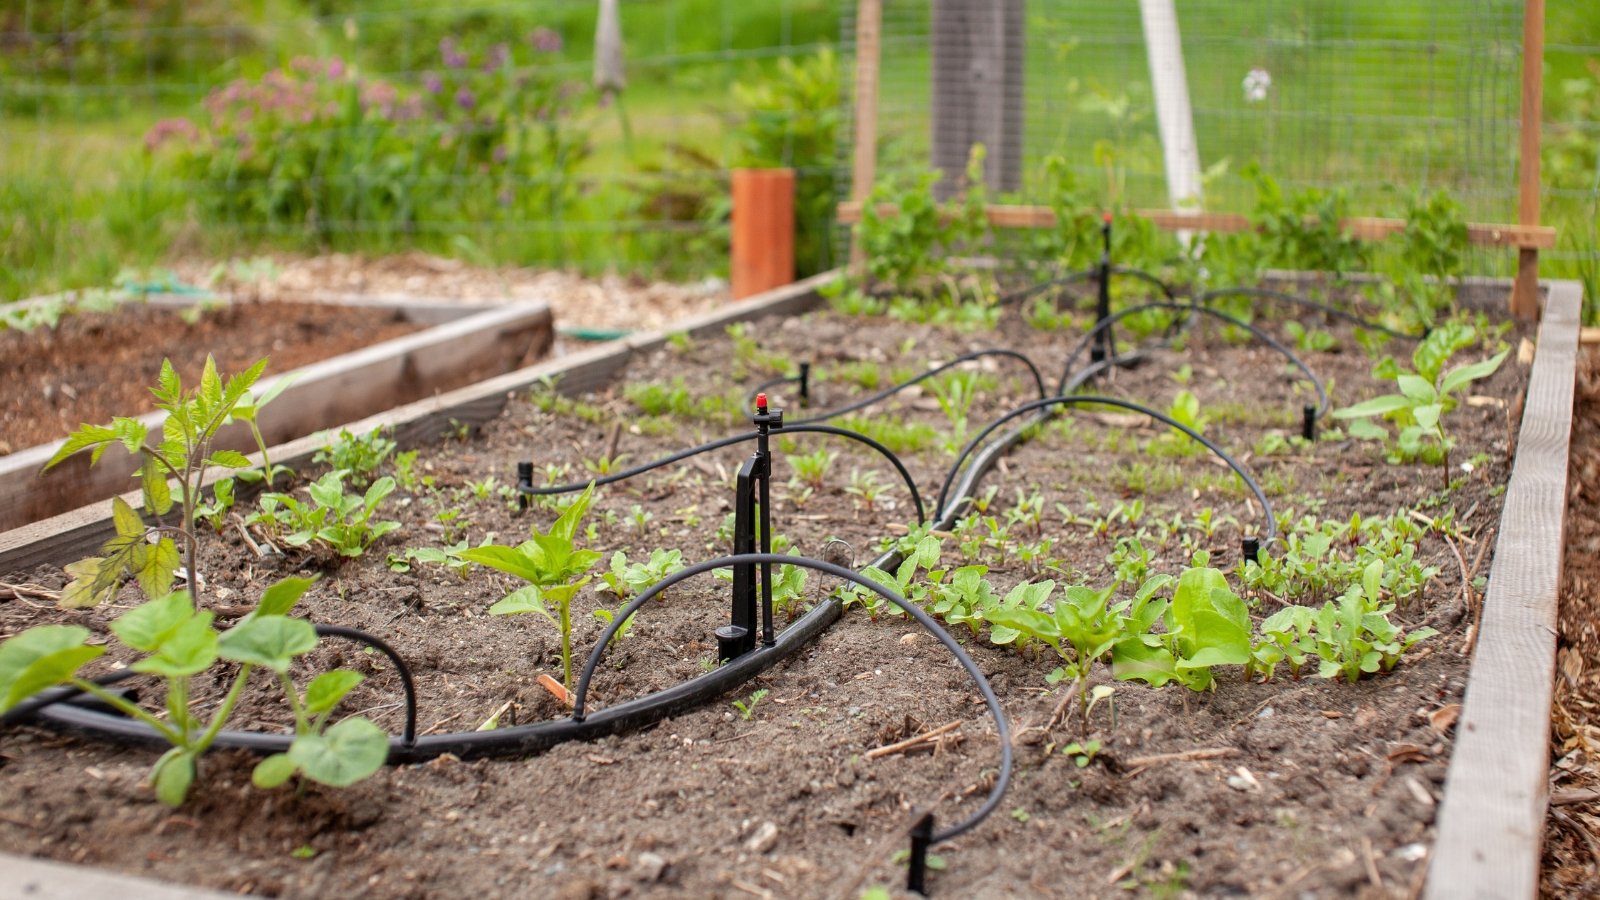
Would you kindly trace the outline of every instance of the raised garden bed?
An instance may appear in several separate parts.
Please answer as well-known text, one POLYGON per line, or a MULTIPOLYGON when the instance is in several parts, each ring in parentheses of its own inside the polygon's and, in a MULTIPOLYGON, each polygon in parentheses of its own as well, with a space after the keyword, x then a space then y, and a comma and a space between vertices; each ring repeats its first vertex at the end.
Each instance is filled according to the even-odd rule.
MULTIPOLYGON (((1042 422, 982 482, 983 516, 942 533, 942 567, 980 562, 1000 594, 1026 579, 1104 587, 1118 568, 1177 574, 1202 550, 1251 604, 1255 624, 1281 604, 1269 585, 1237 578, 1244 542, 1309 515, 1348 528, 1352 516, 1388 521, 1343 546, 1384 540, 1414 547, 1394 573, 1436 570, 1413 591, 1394 587, 1397 624, 1440 628, 1388 673, 1350 683, 1279 671, 1266 683, 1223 666, 1210 693, 1090 677, 1115 691, 1083 720, 1051 726, 1069 683, 1048 684, 1056 653, 991 645, 988 628, 952 627, 1002 700, 1015 737, 1017 765, 997 815, 936 849, 945 868, 930 883, 941 894, 1096 895, 1127 888, 1254 896, 1285 889, 1323 895, 1410 891, 1424 878, 1474 639, 1489 642, 1496 592, 1492 579, 1480 638, 1472 579, 1501 566, 1493 551, 1530 357, 1517 352, 1452 415, 1453 467, 1385 464, 1372 444, 1343 440, 1294 445, 1311 391, 1276 352, 1196 322, 1178 346, 1153 348, 1139 367, 1115 372, 1095 390, 1167 410, 1187 391, 1198 401, 1206 436, 1241 460, 1279 514, 1274 524, 1227 468, 1123 410, 1096 407, 1042 422)), ((27 728, 8 741, 0 782, 6 843, 26 852, 232 890, 277 893, 618 895, 651 888, 687 895, 848 896, 905 878, 893 859, 916 810, 932 809, 945 827, 974 813, 996 782, 1001 749, 973 682, 939 644, 910 621, 853 605, 820 637, 717 702, 679 710, 662 723, 589 742, 561 743, 524 760, 471 759, 479 738, 460 737, 456 755, 388 769, 346 791, 256 792, 245 756, 216 753, 191 801, 175 815, 155 804, 144 782, 153 753, 27 728), (875 752, 959 722, 908 752, 875 752)), ((232 530, 200 565, 224 605, 287 573, 323 573, 301 607, 310 618, 381 634, 412 664, 420 699, 419 733, 468 732, 493 718, 503 731, 564 715, 533 676, 560 670, 553 630, 533 616, 490 618, 483 611, 515 585, 504 576, 384 560, 406 548, 490 537, 511 544, 554 515, 540 507, 520 516, 502 492, 521 461, 534 463, 535 484, 630 464, 745 428, 742 398, 761 383, 812 361, 811 408, 798 409, 792 383, 768 387, 791 420, 841 405, 967 352, 998 344, 1035 359, 1052 389, 1078 331, 1037 331, 1009 313, 993 334, 821 313, 752 323, 735 338, 720 335, 724 321, 815 305, 805 288, 687 326, 690 339, 641 338, 514 374, 383 417, 403 445, 423 444, 400 504, 385 509, 403 528, 360 559, 333 568, 299 553, 258 555, 232 530), (451 418, 482 425, 466 442, 436 440, 451 418)), ((883 457, 852 442, 794 431, 775 435, 773 527, 802 552, 864 566, 916 516, 883 457)), ((728 552, 718 535, 747 443, 603 488, 588 545, 636 561, 666 547, 697 563, 728 552)), ((706 577, 673 586, 604 657, 587 700, 596 712, 718 670, 714 628, 728 621, 728 585, 706 577)), ((868 407, 850 424, 897 444, 931 512, 963 416, 967 431, 1039 394, 1027 370, 1009 356, 979 358, 969 406, 950 380, 868 407)), ((51 532, 0 535, 0 570, 50 590, 63 584, 59 568, 105 539, 101 514, 61 517, 51 532)), ((1294 316, 1331 334, 1340 350, 1303 355, 1340 407, 1383 391, 1347 324, 1294 316)), ((370 677, 350 702, 393 733, 402 727, 397 678, 379 658, 327 644, 309 662, 358 668, 370 677)), ((68 612, 25 596, 0 606, 0 631, 60 620, 102 630, 121 608, 68 612)), ((812 573, 792 629, 839 615, 830 578, 812 573)), ((237 726, 271 732, 288 722, 276 693, 248 691, 237 726)), ((619 601, 585 588, 574 605, 580 654, 601 632, 591 612, 619 601)), ((1561 294, 1545 327, 1559 345, 1574 298, 1561 294)), ((1320 605, 1344 585, 1310 583, 1294 600, 1320 605)), ((313 477, 304 440, 274 454, 313 477)), ((1558 416, 1560 405, 1535 395, 1527 408, 1558 416)), ((1537 363, 1558 383, 1562 357, 1543 357, 1537 363)), ((1290 317, 1262 306, 1263 324, 1290 317)))
MULTIPOLYGON (((270 357, 269 379, 289 377, 293 384, 261 413, 260 427, 269 446, 525 365, 547 351, 554 335, 548 308, 537 304, 513 306, 352 299, 340 302, 236 302, 197 310, 195 298, 156 298, 147 303, 124 303, 111 312, 70 314, 55 329, 0 332, 0 354, 14 365, 12 387, 0 408, 0 431, 8 446, 0 461, 0 530, 18 527, 124 491, 134 469, 115 458, 90 469, 87 459, 73 460, 40 477, 40 469, 79 422, 108 422, 111 416, 145 413, 155 407, 148 391, 166 357, 192 382, 210 353, 223 371, 240 371, 259 358, 270 357)), ((222 447, 250 451, 256 445, 243 425, 228 430, 222 447)))

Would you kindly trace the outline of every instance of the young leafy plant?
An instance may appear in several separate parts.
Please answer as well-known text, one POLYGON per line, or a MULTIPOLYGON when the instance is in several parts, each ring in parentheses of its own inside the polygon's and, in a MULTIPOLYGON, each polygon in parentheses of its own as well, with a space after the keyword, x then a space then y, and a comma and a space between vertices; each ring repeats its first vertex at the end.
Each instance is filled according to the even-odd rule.
POLYGON ((654 549, 646 562, 628 563, 625 553, 618 551, 611 558, 610 571, 602 574, 602 579, 609 590, 622 600, 634 596, 659 582, 671 574, 684 568, 681 550, 654 549))
POLYGON ((504 615, 534 612, 540 614, 558 628, 560 638, 564 686, 570 691, 573 687, 571 655, 571 603, 577 592, 593 578, 586 574, 603 556, 597 551, 577 548, 576 541, 580 524, 593 500, 594 486, 592 482, 544 533, 530 525, 531 539, 517 546, 490 545, 461 551, 461 558, 516 576, 529 584, 508 594, 490 608, 490 614, 504 615))
POLYGON ((271 493, 263 495, 260 501, 260 511, 249 518, 249 523, 262 525, 284 543, 296 547, 331 551, 338 556, 348 558, 358 557, 382 537, 400 527, 400 522, 389 520, 372 521, 378 506, 396 487, 393 477, 385 476, 373 482, 363 495, 344 494, 343 481, 347 473, 342 470, 332 470, 307 487, 311 502, 307 503, 288 493, 271 493))
POLYGON ((135 671, 159 677, 165 684, 166 709, 159 716, 80 674, 80 669, 106 652, 82 626, 52 625, 29 629, 0 645, 0 714, 48 688, 67 683, 152 728, 172 745, 152 769, 151 782, 161 803, 176 807, 184 801, 195 778, 198 759, 212 745, 233 712, 253 671, 261 667, 275 672, 296 715, 296 736, 288 753, 270 757, 261 764, 275 780, 257 769, 257 784, 279 784, 297 772, 312 780, 342 788, 374 773, 387 758, 388 740, 384 733, 365 718, 351 718, 324 729, 334 705, 361 680, 357 673, 335 670, 313 680, 302 698, 287 674, 292 662, 316 648, 319 639, 311 623, 286 615, 314 580, 288 577, 266 589, 256 610, 221 635, 213 627, 213 613, 196 609, 188 591, 175 591, 136 607, 112 622, 110 629, 121 644, 143 655, 129 666, 135 671), (208 719, 197 715, 191 702, 197 677, 209 672, 219 658, 239 666, 222 700, 208 719))
POLYGON ((149 599, 164 596, 170 591, 180 566, 192 577, 197 570, 199 544, 195 526, 202 503, 205 473, 212 467, 240 470, 250 469, 248 458, 236 451, 213 448, 218 431, 232 419, 249 421, 260 445, 261 435, 254 427, 255 414, 287 384, 283 381, 258 400, 249 391, 268 365, 265 357, 240 374, 224 379, 208 355, 198 386, 186 391, 170 360, 164 360, 154 393, 158 408, 168 414, 159 432, 154 434, 137 418, 117 417, 107 426, 81 425, 43 467, 46 471, 79 452, 90 451, 92 465, 113 445, 120 445, 129 453, 142 458, 139 473, 144 509, 158 519, 150 525, 121 498, 113 499, 114 536, 102 548, 102 556, 86 558, 66 567, 73 579, 62 593, 62 605, 72 607, 96 606, 113 595, 131 573, 149 599), (176 526, 159 521, 174 509, 175 502, 169 479, 178 480, 177 506, 182 517, 176 526))
POLYGON ((363 486, 370 484, 384 463, 397 448, 397 443, 386 435, 384 427, 379 426, 364 435, 353 434, 346 429, 341 428, 336 437, 329 440, 313 457, 313 463, 327 463, 334 469, 347 471, 352 484, 363 486))
MULTIPOLYGON (((1369 421, 1373 416, 1393 420, 1399 428, 1391 455, 1392 461, 1420 460, 1441 465, 1447 488, 1449 481, 1449 453, 1456 441, 1443 428, 1443 417, 1459 404, 1458 395, 1474 382, 1492 375, 1500 366, 1510 351, 1504 350, 1488 359, 1443 371, 1443 366, 1460 342, 1459 333, 1442 329, 1421 342, 1413 354, 1414 372, 1394 371, 1392 376, 1398 389, 1398 393, 1383 395, 1333 412, 1335 418, 1356 420, 1349 427, 1350 436, 1365 439, 1388 440, 1390 436, 1387 430, 1369 421)), ((1473 329, 1464 325, 1469 343, 1473 329)))

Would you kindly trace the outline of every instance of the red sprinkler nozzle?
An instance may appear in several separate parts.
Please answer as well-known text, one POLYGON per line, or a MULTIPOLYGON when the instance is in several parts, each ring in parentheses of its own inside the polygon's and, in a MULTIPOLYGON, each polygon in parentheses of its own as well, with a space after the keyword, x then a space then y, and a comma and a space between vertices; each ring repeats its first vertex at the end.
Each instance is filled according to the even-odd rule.
POLYGON ((1113 220, 1113 213, 1109 211, 1105 211, 1103 214, 1103 223, 1107 224, 1111 224, 1113 220))
POLYGON ((756 407, 758 412, 763 414, 767 413, 768 405, 767 395, 763 392, 756 395, 756 407))

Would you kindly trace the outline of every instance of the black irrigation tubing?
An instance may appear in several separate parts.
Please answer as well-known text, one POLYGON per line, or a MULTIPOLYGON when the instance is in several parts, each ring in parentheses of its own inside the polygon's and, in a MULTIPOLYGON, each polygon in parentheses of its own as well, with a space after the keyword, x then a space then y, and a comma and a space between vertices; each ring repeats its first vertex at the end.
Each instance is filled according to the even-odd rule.
POLYGON ((755 408, 758 395, 779 385, 797 382, 805 382, 810 378, 809 363, 801 363, 801 372, 794 375, 784 375, 776 376, 759 383, 749 390, 745 396, 742 408, 747 410, 755 408))
POLYGON ((870 406, 923 381, 942 373, 958 365, 985 357, 998 356, 1018 360, 1026 366, 1032 376, 1041 399, 1049 395, 1039 368, 1029 357, 1017 351, 1001 348, 989 348, 966 353, 926 371, 912 378, 856 401, 846 406, 804 419, 786 422, 785 431, 793 426, 824 421, 870 406))
POLYGON ((1258 327, 1234 316, 1211 308, 1180 303, 1150 303, 1123 309, 1096 323, 1076 344, 1067 359, 1063 369, 1060 394, 1066 393, 1065 386, 1075 363, 1096 335, 1121 319, 1144 310, 1167 309, 1207 315, 1248 331, 1257 339, 1284 357, 1305 375, 1316 391, 1319 403, 1315 410, 1315 417, 1320 418, 1326 414, 1330 401, 1324 384, 1299 356, 1258 327))
MULTIPOLYGON (((591 484, 598 486, 608 485, 699 454, 758 438, 758 432, 749 432, 716 440, 603 478, 554 486, 536 487, 523 483, 517 484, 517 491, 523 496, 543 496, 574 492, 584 490, 591 484)), ((913 478, 897 455, 882 443, 862 433, 827 425, 797 423, 786 424, 780 429, 774 429, 770 434, 807 433, 830 434, 859 442, 872 448, 889 461, 900 475, 916 508, 919 525, 926 521, 923 501, 913 478)))
MULTIPOLYGON (((1046 291, 1053 287, 1061 287, 1093 279, 1098 273, 1098 267, 1076 271, 1060 277, 1041 282, 1003 296, 997 301, 997 305, 1003 306, 1022 301, 1035 294, 1046 291)), ((1159 288, 1164 296, 1173 301, 1178 299, 1175 291, 1167 282, 1155 275, 1140 269, 1120 266, 1113 266, 1110 272, 1114 275, 1124 275, 1148 282, 1159 288)))
POLYGON ((961 464, 986 437, 1003 424, 1029 412, 1055 406, 1098 404, 1113 406, 1148 416, 1181 431, 1220 458, 1243 480, 1262 506, 1265 525, 1263 539, 1269 541, 1276 537, 1277 527, 1271 504, 1259 484, 1243 465, 1220 447, 1202 435, 1163 413, 1137 403, 1117 398, 1092 395, 1074 395, 1053 397, 1027 403, 1014 409, 990 423, 964 447, 946 476, 938 498, 938 508, 943 512, 950 487, 961 464))
POLYGON ((1367 319, 1335 306, 1286 292, 1265 288, 1239 286, 1210 290, 1195 296, 1192 301, 1199 306, 1211 300, 1228 296, 1271 299, 1319 311, 1367 329, 1381 332, 1391 337, 1409 340, 1421 340, 1427 334, 1417 335, 1392 329, 1376 321, 1367 319))
POLYGON ((325 624, 315 624, 315 630, 319 637, 333 636, 363 644, 384 654, 396 669, 401 679, 404 698, 405 716, 401 737, 401 745, 407 747, 415 746, 416 738, 417 698, 412 673, 398 652, 380 638, 366 632, 344 626, 325 624))
MULTIPOLYGON (((61 685, 41 692, 28 700, 18 704, 0 717, 0 725, 11 725, 26 721, 46 707, 59 703, 74 703, 85 697, 88 702, 97 703, 101 701, 74 685, 61 685)), ((101 687, 106 687, 140 674, 132 669, 119 669, 87 680, 101 687)))
POLYGON ((903 610, 937 638, 954 656, 975 682, 995 722, 1001 750, 1000 771, 987 799, 971 817, 932 836, 931 843, 938 843, 958 836, 979 824, 998 807, 1009 784, 1013 763, 1009 723, 999 701, 987 679, 958 643, 925 612, 893 591, 848 568, 821 560, 770 553, 748 553, 728 556, 699 563, 676 572, 641 593, 614 617, 589 655, 576 686, 572 719, 582 724, 589 715, 586 706, 589 684, 606 647, 624 623, 646 603, 677 583, 713 570, 744 564, 789 564, 811 569, 848 581, 875 592, 903 610))

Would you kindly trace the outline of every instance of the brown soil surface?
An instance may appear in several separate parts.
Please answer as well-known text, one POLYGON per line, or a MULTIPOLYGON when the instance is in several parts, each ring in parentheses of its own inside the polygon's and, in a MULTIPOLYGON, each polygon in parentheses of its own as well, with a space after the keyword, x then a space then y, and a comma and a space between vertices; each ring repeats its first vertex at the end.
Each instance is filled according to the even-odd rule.
POLYGON ((1589 347, 1581 354, 1577 379, 1568 486, 1569 497, 1563 579, 1560 598, 1556 690, 1552 724, 1551 804, 1546 826, 1541 894, 1548 897, 1600 896, 1600 779, 1600 354, 1589 347))
MULTIPOLYGON (((270 257, 273 266, 245 284, 226 279, 216 288, 249 296, 336 296, 354 294, 413 297, 434 300, 543 302, 549 305, 559 326, 641 331, 661 327, 678 318, 704 312, 728 302, 727 284, 717 279, 686 285, 615 275, 588 277, 568 272, 510 266, 484 267, 419 252, 372 258, 339 253, 310 256, 279 254, 270 257)), ((192 284, 205 285, 216 266, 214 260, 182 260, 172 266, 177 275, 192 284)))
POLYGON ((399 314, 325 304, 288 302, 267 304, 244 302, 206 311, 191 325, 174 310, 134 303, 125 304, 114 312, 68 315, 54 328, 0 332, 0 358, 5 360, 7 390, 0 397, 0 455, 62 438, 82 423, 104 424, 116 415, 136 415, 155 409, 148 387, 156 382, 163 358, 170 359, 187 385, 197 381, 208 353, 215 356, 220 372, 241 372, 263 357, 270 357, 269 374, 282 372, 420 330, 422 326, 402 320, 399 314))
MULTIPOLYGON (((855 607, 811 645, 734 694, 652 727, 523 759, 433 762, 391 768, 346 791, 260 792, 248 786, 248 760, 222 754, 208 764, 189 803, 175 812, 159 807, 143 782, 156 754, 24 727, 8 733, 0 750, 0 843, 19 851, 221 888, 285 896, 522 897, 718 896, 856 897, 866 885, 904 883, 898 852, 912 808, 933 807, 942 828, 972 814, 993 782, 1000 748, 974 686, 945 650, 908 620, 855 607), (868 759, 866 751, 953 721, 963 737, 928 753, 868 759), (769 691, 747 717, 731 702, 769 691)), ((995 816, 935 850, 945 865, 930 881, 937 896, 1408 896, 1422 879, 1452 740, 1428 715, 1461 699, 1468 664, 1463 572, 1447 542, 1428 534, 1416 554, 1439 572, 1394 615, 1408 627, 1432 620, 1444 633, 1413 650, 1393 672, 1350 685, 1311 677, 1248 683, 1237 668, 1222 670, 1212 693, 1120 682, 1086 727, 1105 749, 1083 768, 1062 748, 1084 737, 1081 721, 1044 728, 1062 692, 1046 683, 1054 653, 1017 653, 956 632, 998 692, 1018 737, 1013 786, 995 816)), ((682 384, 688 398, 735 397, 804 358, 817 363, 816 405, 827 409, 864 393, 843 380, 846 363, 893 380, 974 347, 1001 344, 1030 354, 1053 386, 1073 335, 1035 332, 1010 316, 993 334, 822 314, 752 327, 765 360, 723 338, 668 348, 634 363, 616 387, 570 403, 516 400, 477 436, 422 449, 413 474, 432 481, 400 490, 382 512, 404 526, 360 560, 340 566, 300 553, 257 556, 230 527, 201 560, 215 606, 247 605, 269 581, 301 571, 324 575, 300 607, 311 618, 370 630, 394 644, 417 671, 424 732, 471 730, 502 709, 501 726, 563 715, 534 677, 561 669, 554 630, 538 616, 491 618, 484 610, 515 585, 482 569, 463 578, 434 566, 385 567, 404 548, 486 538, 511 544, 553 515, 542 507, 520 518, 500 491, 521 459, 558 478, 583 478, 611 446, 629 465, 746 427, 718 409, 652 417, 627 397, 623 386, 682 384)), ((1486 574, 1507 468, 1508 410, 1528 371, 1515 356, 1448 420, 1461 444, 1452 462, 1474 464, 1446 493, 1437 467, 1385 464, 1373 444, 1329 440, 1289 454, 1257 456, 1252 449, 1267 431, 1294 431, 1307 392, 1275 355, 1204 331, 1098 387, 1164 409, 1186 382, 1212 418, 1206 433, 1247 460, 1285 519, 1456 513, 1472 574, 1486 574)), ((1198 547, 1231 573, 1242 534, 1260 531, 1261 511, 1208 456, 1175 454, 1158 430, 1119 415, 1085 412, 1049 426, 988 478, 997 523, 1038 495, 1044 514, 1035 525, 1022 515, 1007 546, 973 550, 1000 592, 1027 578, 1103 586, 1117 539, 1143 531, 1153 571, 1178 572, 1198 547), (1022 560, 1017 548, 1049 538, 1053 572, 1022 560), (1221 523, 1211 534, 1190 522, 1209 507, 1221 523), (1145 505, 1135 524, 1112 513, 1138 499, 1145 505)), ((813 556, 837 536, 860 567, 913 516, 903 488, 878 456, 832 437, 779 435, 773 528, 813 556), (838 451, 820 487, 790 483, 796 454, 838 451), (871 508, 846 490, 855 469, 890 485, 871 508)), ((715 532, 732 505, 731 475, 751 449, 747 444, 601 490, 588 546, 634 560, 668 547, 697 562, 727 552, 715 532)), ((716 665, 712 629, 727 620, 727 584, 702 578, 673 588, 606 656, 590 698, 596 709, 680 682, 716 665)), ((905 457, 929 505, 947 464, 950 424, 932 391, 916 391, 869 409, 865 423, 916 422, 934 428, 932 444, 905 457)), ((393 731, 398 727, 397 679, 370 656, 330 642, 310 662, 355 667, 372 676, 348 703, 393 731)), ((1334 380, 1335 406, 1382 392, 1349 334, 1336 327, 1343 351, 1310 354, 1311 367, 1334 380)), ((138 599, 129 587, 112 607, 72 613, 29 599, 0 604, 0 634, 48 621, 81 623, 96 631, 138 599)), ((1014 361, 975 364, 989 377, 968 415, 973 426, 1034 393, 1014 361)), ((263 681, 252 685, 235 726, 282 730, 283 700, 263 681)), ((586 655, 600 630, 590 613, 617 600, 587 587, 574 604, 575 652, 586 655)), ((3 574, 54 589, 65 581, 57 568, 3 574)), ((811 576, 806 602, 826 602, 827 579, 811 576)), ((221 688, 206 677, 193 694, 203 709, 221 688)), ((963 563, 958 537, 944 538, 944 560, 963 563)), ((1270 597, 1255 597, 1257 620, 1278 608, 1270 597)), ((805 413, 777 389, 791 421, 805 413)))

